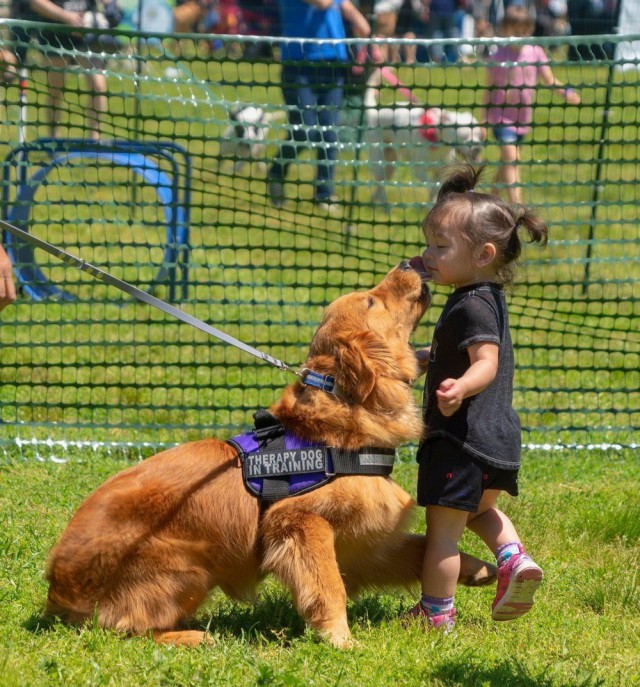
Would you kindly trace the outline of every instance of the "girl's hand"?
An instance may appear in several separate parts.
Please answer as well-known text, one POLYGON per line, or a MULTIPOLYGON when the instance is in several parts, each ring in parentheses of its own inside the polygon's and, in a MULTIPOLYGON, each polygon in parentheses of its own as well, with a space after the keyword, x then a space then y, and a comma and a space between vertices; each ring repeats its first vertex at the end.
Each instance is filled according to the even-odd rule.
POLYGON ((456 379, 448 378, 443 381, 436 393, 438 409, 443 416, 448 417, 454 414, 460 407, 465 397, 466 391, 466 384, 460 379, 456 379))
POLYGON ((421 376, 427 372, 431 350, 430 346, 420 350, 416 352, 416 356, 418 364, 418 376, 421 376))

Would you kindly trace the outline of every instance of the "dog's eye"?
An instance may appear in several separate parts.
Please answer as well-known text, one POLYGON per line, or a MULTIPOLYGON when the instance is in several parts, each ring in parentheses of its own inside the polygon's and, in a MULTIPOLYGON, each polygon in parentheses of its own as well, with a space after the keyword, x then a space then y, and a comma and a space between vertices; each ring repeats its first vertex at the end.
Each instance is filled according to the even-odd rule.
POLYGON ((371 309, 376 303, 375 297, 369 296, 367 300, 367 304, 369 309, 371 309))

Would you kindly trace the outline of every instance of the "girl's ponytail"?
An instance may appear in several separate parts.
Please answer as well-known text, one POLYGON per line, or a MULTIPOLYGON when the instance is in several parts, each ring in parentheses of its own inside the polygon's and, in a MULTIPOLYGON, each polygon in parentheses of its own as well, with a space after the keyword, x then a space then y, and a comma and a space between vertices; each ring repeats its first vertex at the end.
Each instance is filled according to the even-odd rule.
POLYGON ((469 164, 464 164, 454 168, 454 169, 448 173, 439 190, 437 198, 437 202, 439 202, 452 193, 457 193, 462 194, 474 190, 484 170, 484 165, 476 168, 469 164))
POLYGON ((548 239, 548 228, 545 222, 539 216, 535 215, 529 210, 522 206, 517 206, 514 210, 514 225, 513 230, 516 234, 519 228, 523 226, 529 237, 528 243, 536 243, 542 246, 546 246, 548 239))

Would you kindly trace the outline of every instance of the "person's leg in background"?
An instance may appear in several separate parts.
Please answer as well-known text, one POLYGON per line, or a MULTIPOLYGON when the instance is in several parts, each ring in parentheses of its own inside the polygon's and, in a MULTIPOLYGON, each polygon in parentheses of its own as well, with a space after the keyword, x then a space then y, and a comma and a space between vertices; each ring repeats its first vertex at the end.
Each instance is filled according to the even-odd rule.
MULTIPOLYGON (((373 32, 376 37, 385 38, 391 38, 395 37, 399 12, 402 7, 404 0, 376 0, 373 5, 374 23, 374 27, 373 32)), ((389 46, 382 46, 382 56, 384 61, 395 63, 399 61, 399 57, 397 49, 390 49, 389 46)))
MULTIPOLYGON (((522 203, 522 194, 520 174, 520 165, 521 161, 520 152, 520 143, 522 139, 511 127, 505 126, 496 126, 493 130, 496 140, 500 147, 501 160, 495 178, 496 185, 502 185, 506 194, 507 198, 510 203, 522 203)), ((496 193, 503 189, 496 188, 496 193)))
POLYGON ((272 202, 276 207, 281 207, 284 202, 284 185, 290 165, 297 157, 300 151, 309 145, 309 133, 317 128, 318 120, 316 94, 311 86, 310 76, 313 72, 313 67, 304 68, 297 66, 285 65, 282 70, 282 88, 283 98, 286 105, 288 118, 287 137, 282 143, 268 173, 269 185, 268 191, 272 202))
POLYGON ((345 78, 344 67, 339 66, 335 68, 322 69, 318 72, 317 89, 317 99, 318 103, 317 118, 320 129, 313 136, 322 144, 317 147, 317 155, 318 165, 317 169, 315 198, 317 203, 322 204, 324 209, 332 211, 338 208, 328 207, 324 208, 324 204, 332 205, 336 200, 334 193, 335 164, 338 156, 338 132, 340 109, 343 103, 345 78))
POLYGON ((63 98, 63 94, 65 79, 65 73, 70 63, 64 57, 56 55, 49 54, 46 59, 48 63, 48 68, 46 72, 48 89, 49 121, 52 137, 56 138, 60 137, 60 132, 59 128, 61 116, 61 105, 63 98))
POLYGON ((100 138, 100 131, 102 116, 107 112, 107 81, 105 75, 98 70, 104 70, 104 65, 102 61, 96 57, 90 57, 78 56, 76 60, 78 64, 86 73, 86 80, 89 91, 90 104, 86 111, 86 120, 88 132, 88 139, 97 140, 100 138))

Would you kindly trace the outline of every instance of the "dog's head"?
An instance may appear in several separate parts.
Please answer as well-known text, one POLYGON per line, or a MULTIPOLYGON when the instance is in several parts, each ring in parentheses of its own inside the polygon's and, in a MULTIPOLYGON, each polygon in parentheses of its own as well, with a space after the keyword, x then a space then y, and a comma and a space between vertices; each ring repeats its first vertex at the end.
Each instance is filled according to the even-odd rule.
POLYGON ((410 336, 428 307, 431 297, 421 259, 402 263, 390 272, 381 283, 369 290, 344 295, 328 306, 311 344, 309 355, 303 367, 335 378, 335 392, 331 393, 304 385, 302 381, 290 385, 272 411, 287 427, 309 439, 350 449, 372 446, 394 447, 420 436, 423 428, 420 412, 414 401, 412 387, 418 373, 415 353, 409 343, 410 336))
POLYGON ((351 293, 339 298, 329 306, 311 344, 308 363, 315 369, 319 365, 335 377, 340 394, 358 404, 365 404, 374 393, 379 382, 384 379, 411 384, 416 377, 415 356, 409 344, 409 338, 429 305, 431 297, 424 273, 417 270, 419 265, 405 261, 389 273, 381 283, 368 291, 351 293))
POLYGON ((265 133, 263 124, 265 113, 262 108, 253 106, 243 106, 245 107, 233 109, 230 114, 236 138, 248 143, 257 142, 262 142, 265 137, 265 133))
POLYGON ((470 112, 460 112, 438 108, 429 108, 424 114, 422 134, 429 142, 434 144, 443 143, 451 147, 463 158, 471 162, 477 162, 481 159, 484 131, 470 112))

